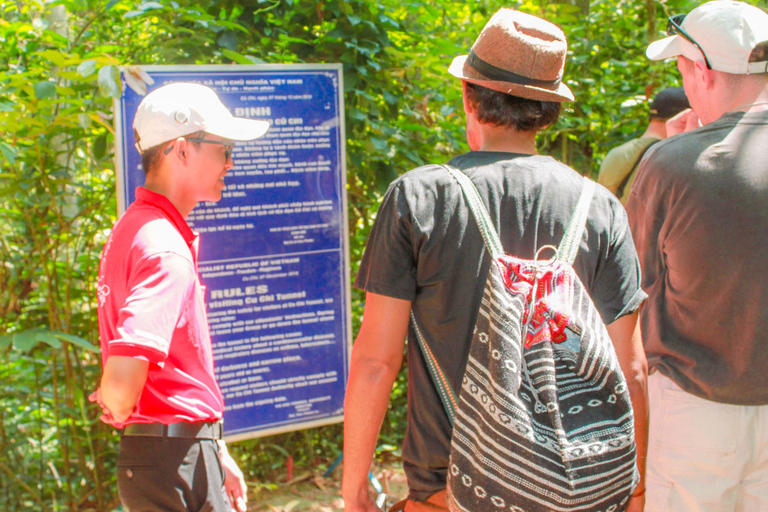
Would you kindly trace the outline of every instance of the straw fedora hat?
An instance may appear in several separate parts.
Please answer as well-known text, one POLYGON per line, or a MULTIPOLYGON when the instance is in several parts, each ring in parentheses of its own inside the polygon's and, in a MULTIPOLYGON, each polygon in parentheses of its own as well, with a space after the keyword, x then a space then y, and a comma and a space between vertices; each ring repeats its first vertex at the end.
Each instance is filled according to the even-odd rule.
POLYGON ((562 81, 567 49, 567 41, 561 29, 554 24, 534 16, 510 9, 505 8, 498 11, 484 27, 469 53, 455 58, 447 71, 453 76, 484 87, 515 96, 536 100, 561 102, 575 100, 572 92, 562 81))

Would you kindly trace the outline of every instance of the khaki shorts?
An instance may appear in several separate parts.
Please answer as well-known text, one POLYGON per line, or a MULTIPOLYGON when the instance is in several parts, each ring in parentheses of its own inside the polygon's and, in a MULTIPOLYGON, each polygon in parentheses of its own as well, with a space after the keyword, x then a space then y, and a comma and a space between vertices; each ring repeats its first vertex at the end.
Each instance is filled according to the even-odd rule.
POLYGON ((658 372, 649 376, 650 430, 646 479, 646 512, 768 512, 768 405, 746 406, 718 403, 699 398, 682 390, 676 383, 658 372))

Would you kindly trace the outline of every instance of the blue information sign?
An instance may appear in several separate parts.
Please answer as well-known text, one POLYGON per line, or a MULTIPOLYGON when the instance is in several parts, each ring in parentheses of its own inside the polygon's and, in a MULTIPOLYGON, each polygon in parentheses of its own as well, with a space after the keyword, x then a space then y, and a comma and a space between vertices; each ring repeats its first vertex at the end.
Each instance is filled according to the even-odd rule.
MULTIPOLYGON (((230 441, 341 421, 351 339, 345 174, 344 123, 341 64, 316 65, 192 66, 148 66, 143 68, 155 82, 147 91, 174 82, 195 82, 211 87, 235 116, 269 120, 271 128, 263 138, 237 144, 233 157, 234 165, 225 178, 226 186, 219 203, 200 203, 186 219, 193 229, 201 233, 200 272, 206 295, 217 377, 225 398, 225 435, 230 441)), ((121 213, 135 198, 135 188, 145 182, 139 155, 134 146, 132 120, 142 96, 124 85, 117 111, 118 199, 121 213)))

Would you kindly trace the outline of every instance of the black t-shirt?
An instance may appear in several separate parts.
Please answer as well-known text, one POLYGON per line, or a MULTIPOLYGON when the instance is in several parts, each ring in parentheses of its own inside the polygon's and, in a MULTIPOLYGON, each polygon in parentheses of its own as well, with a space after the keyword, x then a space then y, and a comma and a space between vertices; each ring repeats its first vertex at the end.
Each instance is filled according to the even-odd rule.
POLYGON ((640 165, 627 207, 643 270, 643 286, 650 295, 641 315, 643 339, 650 368, 660 370, 687 392, 717 402, 747 405, 768 405, 768 254, 766 238, 768 230, 768 111, 747 113, 731 112, 696 130, 669 138, 655 145, 640 165))
MULTIPOLYGON (((410 171, 392 183, 378 212, 355 284, 364 291, 411 301, 415 318, 454 390, 459 390, 478 309, 490 263, 480 232, 456 180, 441 166, 431 165, 410 171)), ((465 172, 476 186, 500 235, 506 253, 531 260, 540 246, 559 244, 581 194, 584 179, 573 170, 549 157, 487 152, 472 152, 453 159, 450 163, 465 172)), ((646 296, 640 288, 640 268, 624 209, 619 201, 606 189, 598 184, 590 208, 586 229, 574 266, 606 324, 637 309, 646 296)), ((445 487, 450 445, 451 427, 416 342, 409 343, 408 423, 402 454, 412 499, 421 501, 445 487)), ((416 340, 412 324, 408 339, 416 340)))

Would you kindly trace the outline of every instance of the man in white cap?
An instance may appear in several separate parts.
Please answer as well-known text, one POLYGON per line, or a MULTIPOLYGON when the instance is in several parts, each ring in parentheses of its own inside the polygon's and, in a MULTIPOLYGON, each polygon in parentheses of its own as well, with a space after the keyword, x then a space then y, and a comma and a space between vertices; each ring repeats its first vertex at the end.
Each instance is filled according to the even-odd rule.
POLYGON ((223 398, 214 376, 212 350, 202 288, 197 271, 198 236, 184 220, 198 202, 220 200, 226 173, 232 166, 234 142, 263 136, 269 125, 264 121, 234 118, 211 89, 197 84, 177 83, 158 88, 145 97, 138 108, 133 125, 146 179, 144 187, 136 189, 136 199, 114 226, 102 253, 98 282, 98 314, 103 371, 99 389, 90 396, 104 409, 102 420, 122 430, 118 458, 118 493, 127 510, 214 511, 246 510, 246 488, 242 473, 229 455, 222 439, 223 398))
MULTIPOLYGON (((454 177, 440 165, 429 165, 407 172, 391 184, 377 215, 354 286, 367 291, 364 318, 354 346, 346 398, 343 494, 346 510, 371 512, 378 509, 367 491, 367 477, 392 388, 402 362, 406 335, 408 339, 408 420, 402 454, 409 490, 409 498, 394 509, 409 512, 448 510, 446 488, 452 427, 416 341, 415 324, 428 341, 451 387, 459 390, 490 263, 482 236, 454 177)), ((486 25, 468 55, 457 57, 448 71, 462 82, 467 138, 471 151, 450 161, 475 184, 499 231, 504 251, 531 260, 540 246, 559 243, 580 196, 583 179, 577 172, 549 157, 538 155, 535 143, 536 133, 558 120, 561 102, 574 100, 563 79, 567 45, 563 31, 547 21, 509 9, 501 9, 486 25)), ((609 330, 627 380, 635 412, 637 451, 641 473, 644 460, 646 427, 645 360, 639 338, 632 336, 637 322, 637 310, 646 296, 640 288, 639 264, 622 204, 606 189, 598 186, 589 210, 587 231, 574 265, 609 330)), ((635 511, 642 510, 642 482, 628 505, 635 511)), ((488 495, 487 510, 497 510, 500 498, 488 495)), ((516 503, 508 503, 504 510, 517 510, 516 503)))
POLYGON ((768 255, 765 238, 768 231, 768 41, 768 15, 760 9, 742 2, 715 1, 702 4, 687 15, 671 16, 668 28, 670 37, 650 44, 646 54, 653 60, 675 57, 692 110, 669 122, 675 131, 687 125, 688 131, 655 144, 641 164, 626 207, 643 269, 643 287, 650 296, 641 313, 642 335, 651 372, 649 389, 651 407, 650 438, 647 472, 647 511, 768 511, 768 272, 768 255))

